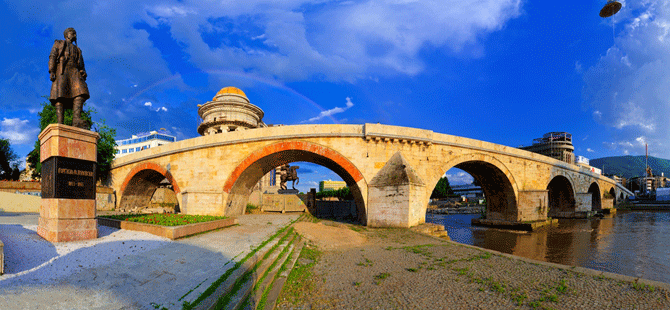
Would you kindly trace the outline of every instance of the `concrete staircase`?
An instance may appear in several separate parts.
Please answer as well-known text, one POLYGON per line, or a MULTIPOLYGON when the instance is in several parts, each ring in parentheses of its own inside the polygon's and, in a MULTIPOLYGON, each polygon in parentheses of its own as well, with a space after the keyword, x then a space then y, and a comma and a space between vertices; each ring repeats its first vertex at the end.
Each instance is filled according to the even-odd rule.
POLYGON ((288 226, 285 230, 275 235, 262 244, 251 256, 243 258, 240 263, 227 272, 221 279, 225 278, 215 290, 205 298, 194 301, 194 305, 189 307, 185 306, 186 309, 273 309, 280 292, 302 249, 304 244, 299 235, 295 233, 292 227, 288 226))

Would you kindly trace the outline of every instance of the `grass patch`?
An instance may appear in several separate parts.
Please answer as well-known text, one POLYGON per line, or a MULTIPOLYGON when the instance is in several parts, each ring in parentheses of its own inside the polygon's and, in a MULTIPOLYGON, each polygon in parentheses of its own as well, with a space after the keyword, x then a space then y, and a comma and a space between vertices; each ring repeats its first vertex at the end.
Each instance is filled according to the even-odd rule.
POLYGON ((390 273, 380 273, 374 277, 375 279, 375 284, 379 285, 381 282, 383 280, 389 277, 390 275, 390 273))
POLYGON ((311 270, 318 260, 322 253, 314 246, 305 245, 299 255, 298 262, 301 259, 310 261, 309 263, 305 264, 296 263, 290 274, 288 276, 281 293, 282 299, 296 306, 302 299, 302 293, 308 293, 313 290, 312 274, 311 270))
POLYGON ((251 203, 247 203, 245 211, 245 215, 246 214, 252 213, 251 212, 259 209, 259 207, 251 203))
POLYGON ((558 293, 562 293, 563 294, 567 292, 567 286, 565 280, 566 279, 562 279, 558 282, 560 283, 555 287, 555 289, 558 293))
POLYGON ((516 302, 518 306, 522 306, 525 300, 529 298, 525 292, 524 293, 518 294, 513 294, 512 296, 512 300, 516 302))
POLYGON ((135 214, 131 215, 103 215, 99 217, 125 221, 166 226, 181 226, 196 223, 207 222, 217 220, 225 219, 226 217, 217 216, 201 215, 170 214, 169 214, 135 214))
POLYGON ((646 285, 642 283, 634 282, 633 284, 632 282, 632 287, 637 291, 647 290, 651 292, 653 292, 655 291, 655 287, 651 285, 646 285))
POLYGON ((366 267, 373 266, 373 262, 367 258, 363 258, 365 259, 365 262, 361 262, 357 263, 358 266, 362 266, 366 267))
POLYGON ((426 248, 431 247, 435 246, 432 244, 425 244, 423 245, 407 246, 403 247, 403 249, 410 253, 419 254, 424 256, 429 257, 432 255, 428 249, 426 248))

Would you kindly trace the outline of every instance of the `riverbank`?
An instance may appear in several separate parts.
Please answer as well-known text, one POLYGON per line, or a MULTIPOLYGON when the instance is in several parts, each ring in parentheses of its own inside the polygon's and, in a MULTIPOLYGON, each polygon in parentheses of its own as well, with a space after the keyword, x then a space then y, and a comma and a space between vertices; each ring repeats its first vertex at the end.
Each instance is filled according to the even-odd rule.
POLYGON ((454 206, 446 206, 431 208, 432 207, 427 208, 426 212, 432 214, 480 214, 484 213, 486 209, 486 205, 456 205, 454 206))
MULTIPOLYGON (((362 243, 330 248, 311 246, 306 247, 284 288, 278 301, 278 309, 393 309, 398 308, 415 309, 582 309, 623 309, 642 308, 655 309, 670 308, 670 285, 577 267, 573 267, 536 261, 494 251, 477 248, 416 233, 406 229, 373 229, 361 226, 322 221, 327 225, 354 231, 367 241, 362 243)), ((313 230, 309 239, 319 239, 318 233, 313 230)), ((314 240, 319 244, 324 244, 323 240, 314 240)))

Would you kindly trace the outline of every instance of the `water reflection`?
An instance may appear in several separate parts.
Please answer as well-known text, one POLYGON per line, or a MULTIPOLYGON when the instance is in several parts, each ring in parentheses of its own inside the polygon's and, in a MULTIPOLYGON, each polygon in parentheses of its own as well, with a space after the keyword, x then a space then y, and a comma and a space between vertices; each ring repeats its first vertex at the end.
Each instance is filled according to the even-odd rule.
POLYGON ((633 212, 620 212, 614 216, 601 219, 585 220, 559 220, 558 224, 533 232, 511 231, 470 226, 470 220, 480 215, 427 215, 426 221, 445 225, 451 239, 458 242, 534 259, 568 265, 579 266, 670 283, 670 212, 637 211, 633 212))

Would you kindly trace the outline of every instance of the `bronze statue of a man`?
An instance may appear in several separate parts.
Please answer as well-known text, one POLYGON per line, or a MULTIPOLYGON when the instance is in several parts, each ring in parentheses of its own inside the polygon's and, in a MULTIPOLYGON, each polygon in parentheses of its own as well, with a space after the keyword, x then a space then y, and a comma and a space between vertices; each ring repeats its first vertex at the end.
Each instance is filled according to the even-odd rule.
POLYGON ((58 123, 63 125, 64 109, 73 109, 73 126, 81 128, 87 127, 81 117, 84 103, 90 97, 87 85, 85 81, 87 76, 85 69, 81 50, 76 45, 76 31, 72 28, 67 28, 64 32, 65 40, 55 40, 49 58, 49 66, 50 80, 53 82, 49 99, 52 105, 56 108, 58 123))

